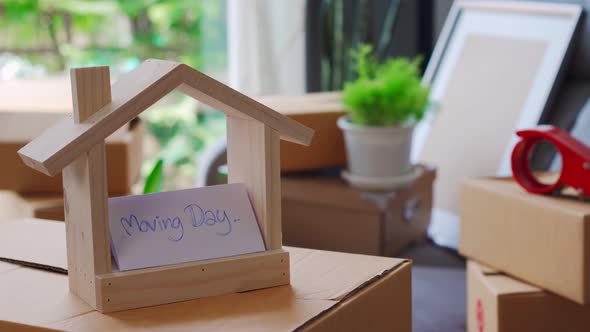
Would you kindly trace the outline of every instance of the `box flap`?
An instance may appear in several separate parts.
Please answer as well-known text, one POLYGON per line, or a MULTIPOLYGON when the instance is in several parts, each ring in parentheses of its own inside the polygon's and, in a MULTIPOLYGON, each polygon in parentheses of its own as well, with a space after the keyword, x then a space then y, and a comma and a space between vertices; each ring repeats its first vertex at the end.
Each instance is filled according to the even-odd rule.
POLYGON ((50 323, 47 327, 69 331, 171 331, 202 331, 293 331, 301 324, 333 306, 335 301, 313 300, 301 300, 292 295, 288 286, 251 292, 232 294, 176 303, 167 305, 117 312, 106 315, 94 311, 67 319, 50 323))
POLYGON ((542 291, 540 288, 533 286, 509 277, 503 274, 501 275, 493 275, 487 276, 487 283, 494 292, 495 294, 500 295, 521 294, 524 293, 533 293, 542 291))
POLYGON ((487 275, 500 274, 501 272, 491 267, 481 264, 478 263, 479 270, 480 270, 482 274, 487 275))
POLYGON ((64 273, 66 273, 67 269, 66 243, 65 236, 65 224, 62 222, 37 219, 30 219, 18 220, 2 223, 0 223, 0 260, 43 269, 64 273))
POLYGON ((398 268, 399 272, 388 274, 381 278, 367 282, 368 286, 358 289, 336 304, 321 315, 316 316, 297 329, 297 331, 389 331, 412 331, 412 308, 410 304, 412 300, 411 273, 411 262, 405 262, 398 268))
POLYGON ((287 247, 291 257, 292 270, 291 274, 292 280, 296 280, 302 287, 295 288, 296 297, 302 299, 340 300, 356 289, 363 286, 367 282, 374 278, 379 278, 385 273, 396 268, 408 260, 393 258, 353 254, 347 254, 318 250, 305 250, 287 247), (352 270, 346 269, 346 273, 343 273, 346 266, 352 263, 356 268, 352 270), (314 271, 313 275, 308 271, 314 271))
MULTIPOLYGON (((395 268, 408 260, 402 259, 351 254, 344 255, 336 252, 285 247, 291 255, 292 273, 292 281, 301 286, 294 289, 297 298, 303 299, 339 300, 367 281, 395 268), (352 264, 357 268, 353 270, 346 269, 346 274, 342 274, 343 267, 352 264)), ((0 224, 0 260, 66 273, 67 269, 67 261, 65 239, 65 223, 31 218, 23 220, 17 220, 0 224)))
POLYGON ((0 274, 0 294, 2 294, 0 302, 0 321, 9 321, 14 323, 30 325, 42 325, 91 312, 93 309, 79 298, 68 291, 68 278, 61 274, 35 269, 19 267, 13 264, 14 268, 0 274))
POLYGON ((8 263, 0 261, 0 273, 3 273, 8 271, 11 270, 19 268, 19 266, 15 264, 8 263))
POLYGON ((514 180, 510 180, 505 178, 474 178, 464 180, 463 184, 470 186, 474 186, 488 191, 492 191, 504 196, 512 197, 546 207, 546 208, 558 210, 562 213, 578 216, 586 216, 590 215, 590 202, 583 201, 566 197, 561 197, 531 194, 527 192, 517 184, 514 180))
POLYGON ((483 278, 483 283, 496 295, 504 295, 528 293, 540 292, 543 291, 539 288, 520 281, 509 277, 503 274, 499 273, 493 269, 475 262, 473 261, 468 261, 468 267, 475 275, 483 278))

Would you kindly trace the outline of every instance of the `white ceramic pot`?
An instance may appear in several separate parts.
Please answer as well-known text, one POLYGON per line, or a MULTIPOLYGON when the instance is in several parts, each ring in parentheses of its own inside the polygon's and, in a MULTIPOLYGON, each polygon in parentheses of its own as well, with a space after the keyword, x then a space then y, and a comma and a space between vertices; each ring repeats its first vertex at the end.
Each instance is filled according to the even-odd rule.
POLYGON ((367 178, 376 178, 389 179, 403 176, 412 170, 410 159, 410 155, 412 139, 413 125, 408 125, 381 127, 376 127, 357 125, 350 122, 348 116, 344 116, 338 119, 338 126, 343 132, 347 152, 348 166, 348 173, 354 177, 367 178))

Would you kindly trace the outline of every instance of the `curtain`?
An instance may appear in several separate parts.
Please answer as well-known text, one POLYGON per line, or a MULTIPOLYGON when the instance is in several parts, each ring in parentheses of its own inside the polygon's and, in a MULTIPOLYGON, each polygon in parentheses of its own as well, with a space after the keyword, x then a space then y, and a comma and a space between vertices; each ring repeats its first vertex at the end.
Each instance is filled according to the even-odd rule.
POLYGON ((304 28, 305 0, 278 1, 268 0, 252 0, 246 1, 228 0, 228 24, 229 82, 232 87, 246 94, 255 96, 260 95, 280 94, 295 95, 304 93, 305 87, 304 45, 305 41, 304 28))

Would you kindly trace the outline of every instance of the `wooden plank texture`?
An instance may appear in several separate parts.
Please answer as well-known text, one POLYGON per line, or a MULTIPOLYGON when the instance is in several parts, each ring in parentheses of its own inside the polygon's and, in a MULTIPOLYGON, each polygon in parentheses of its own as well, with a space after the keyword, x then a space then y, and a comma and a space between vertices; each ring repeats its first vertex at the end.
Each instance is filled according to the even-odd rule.
POLYGON ((66 117, 47 130, 19 151, 22 159, 29 166, 49 175, 58 174, 63 168, 77 157, 107 137, 171 91, 180 83, 180 75, 169 75, 179 70, 180 64, 166 61, 146 61, 134 71, 122 76, 112 86, 112 102, 106 105, 92 116, 85 123, 75 124, 70 117, 66 117))
POLYGON ((267 151, 266 159, 268 160, 269 166, 268 173, 270 183, 268 184, 270 188, 268 202, 270 210, 269 215, 269 229, 271 236, 268 247, 268 249, 278 249, 282 248, 282 213, 281 206, 282 202, 281 183, 281 179, 280 174, 281 170, 280 147, 280 138, 277 132, 273 130, 270 130, 270 151, 267 151))
POLYGON ((98 310, 104 312, 110 312, 162 304, 224 294, 258 289, 289 284, 290 280, 289 267, 289 254, 282 250, 275 250, 244 255, 173 265, 121 272, 115 272, 96 276, 96 282, 100 289, 101 296, 98 310))
POLYGON ((96 302, 96 296, 94 278, 96 274, 111 272, 110 238, 108 227, 108 201, 106 183, 105 147, 103 143, 97 145, 65 168, 63 173, 64 183, 64 205, 66 224, 66 236, 70 290, 92 305, 96 302))
POLYGON ((75 123, 80 123, 86 121, 89 117, 95 113, 101 108, 111 102, 111 93, 110 74, 108 65, 107 66, 95 67, 75 68, 70 71, 71 75, 72 95, 74 114, 73 114, 75 123))
POLYGON ((257 121, 227 116, 228 183, 244 183, 248 189, 248 193, 264 238, 267 249, 279 249, 282 245, 281 229, 280 190, 280 170, 279 139, 278 134, 271 128, 257 121))
MULTIPOLYGON (((94 280, 96 274, 111 272, 110 240, 108 222, 108 203, 106 173, 106 160, 105 143, 103 139, 88 151, 79 156, 63 169, 64 197, 64 204, 66 227, 66 238, 68 258, 69 282, 70 290, 78 295, 92 306, 96 306, 96 285, 94 280)), ((88 120, 106 104, 110 102, 110 84, 108 67, 79 68, 71 71, 74 123, 83 123, 88 120)))

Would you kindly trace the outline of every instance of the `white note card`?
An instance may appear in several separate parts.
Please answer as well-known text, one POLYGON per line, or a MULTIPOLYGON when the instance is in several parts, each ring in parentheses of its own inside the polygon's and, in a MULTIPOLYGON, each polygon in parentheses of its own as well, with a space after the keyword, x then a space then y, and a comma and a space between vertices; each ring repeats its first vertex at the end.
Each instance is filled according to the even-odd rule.
POLYGON ((265 247, 257 221, 244 184, 239 183, 134 196, 109 198, 109 218, 112 252, 117 268, 121 271, 188 262, 264 251, 265 247))

